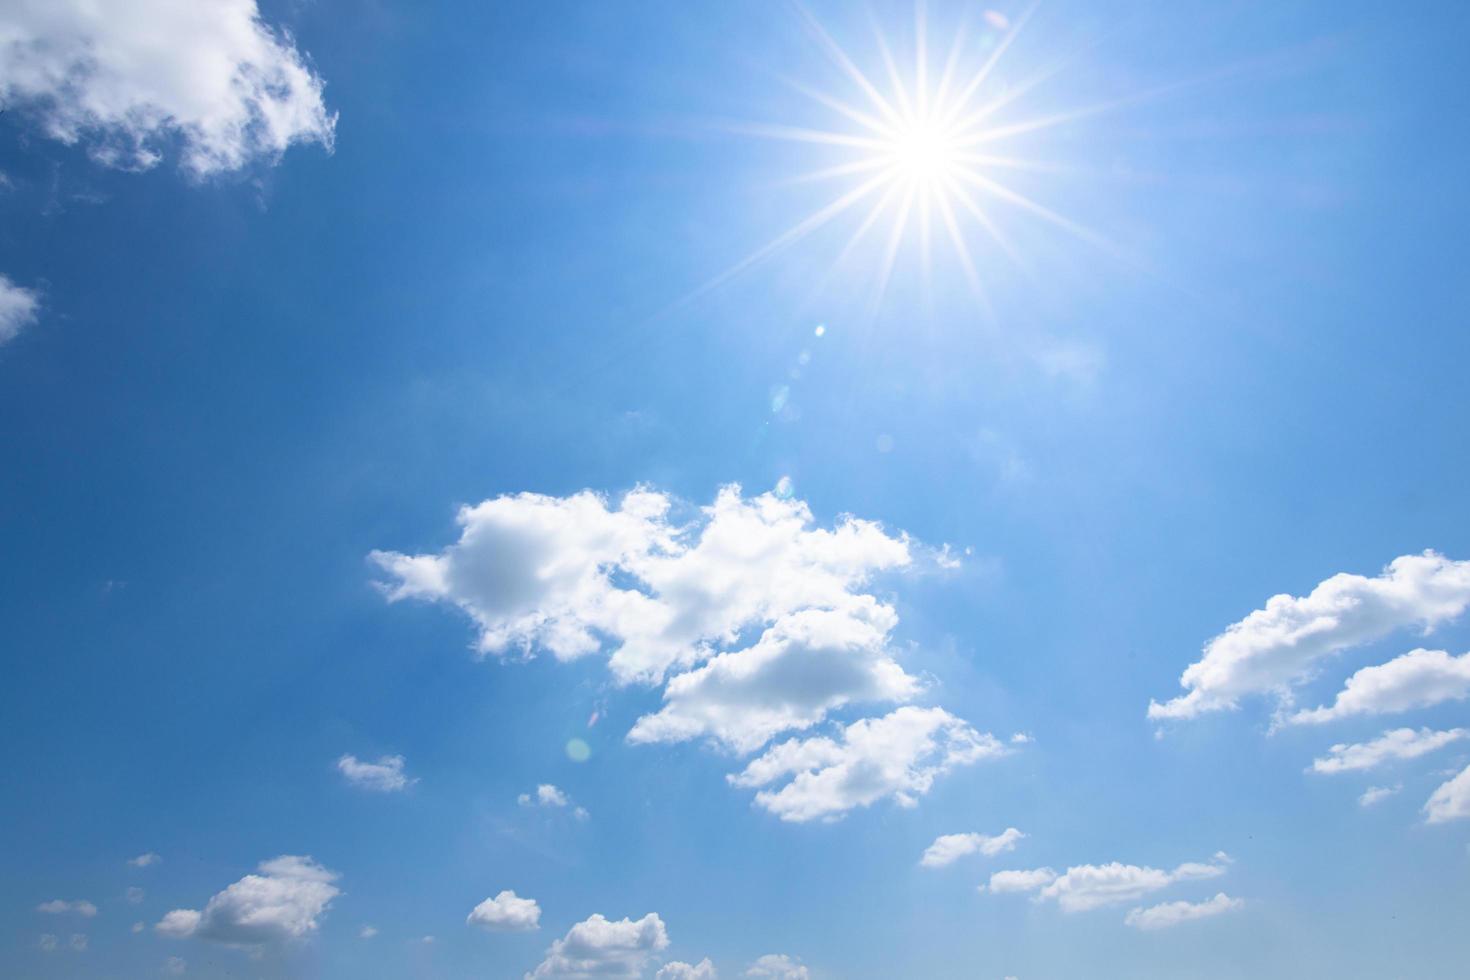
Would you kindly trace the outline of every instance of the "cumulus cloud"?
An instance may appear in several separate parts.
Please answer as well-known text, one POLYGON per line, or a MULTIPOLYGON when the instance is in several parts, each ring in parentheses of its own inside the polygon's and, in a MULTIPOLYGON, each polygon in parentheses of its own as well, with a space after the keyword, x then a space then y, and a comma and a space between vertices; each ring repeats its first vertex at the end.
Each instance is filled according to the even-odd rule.
POLYGON ((838 819, 853 807, 865 807, 888 796, 902 806, 913 806, 931 787, 934 779, 955 767, 1011 752, 991 734, 983 735, 943 709, 906 706, 880 718, 861 719, 844 727, 836 739, 824 737, 789 740, 776 745, 750 762, 744 771, 727 777, 733 785, 748 788, 766 786, 790 777, 783 787, 758 791, 755 802, 784 820, 798 822, 819 818, 838 819))
POLYGON ((1161 904, 1146 908, 1136 908, 1129 911, 1124 920, 1126 925, 1145 930, 1154 930, 1171 927, 1181 923, 1211 917, 1242 908, 1245 904, 1243 900, 1229 897, 1222 891, 1209 900, 1196 903, 1181 901, 1161 904))
POLYGON ((918 683, 895 662, 887 647, 888 635, 898 620, 892 609, 868 597, 859 597, 841 609, 810 609, 784 616, 750 647, 718 655, 700 668, 674 677, 665 686, 663 710, 640 718, 627 737, 634 743, 676 742, 708 734, 739 752, 752 752, 780 732, 811 727, 821 721, 829 711, 855 701, 905 701, 918 692, 918 683))
POLYGON ((692 965, 685 962, 675 961, 665 964, 655 975, 655 980, 717 980, 718 975, 711 961, 707 957, 699 963, 692 965))
POLYGON ((405 776, 405 758, 400 755, 383 756, 376 762, 362 761, 350 754, 345 754, 337 760, 337 768, 350 783, 358 787, 377 792, 396 792, 404 790, 418 781, 405 776))
POLYGON ((1306 598, 1280 594, 1206 644, 1203 657, 1185 670, 1180 680, 1187 693, 1165 703, 1151 702, 1147 713, 1151 719, 1186 719, 1207 712, 1236 707, 1241 696, 1274 692, 1285 699, 1321 659, 1348 648, 1376 641, 1399 629, 1414 627, 1427 631, 1461 614, 1470 603, 1470 562, 1452 561, 1430 550, 1422 554, 1398 557, 1375 578, 1343 573, 1323 581, 1306 598))
POLYGON ((1008 828, 1000 834, 992 836, 979 833, 964 833, 939 836, 924 852, 920 864, 925 867, 943 867, 965 856, 976 853, 989 856, 1012 850, 1026 835, 1015 828, 1008 828))
POLYGON ((810 970, 791 957, 784 954, 765 954, 754 962, 746 971, 745 976, 770 980, 810 980, 810 970))
POLYGON ((528 980, 590 980, 594 978, 639 978, 649 959, 670 945, 664 923, 656 913, 650 913, 638 920, 610 921, 598 913, 572 926, 564 938, 554 941, 548 950, 545 959, 531 972, 524 975, 528 980))
POLYGON ((171 911, 154 927, 159 934, 177 938, 190 936, 235 945, 259 945, 271 942, 304 938, 317 930, 319 919, 340 892, 334 883, 340 876, 307 857, 287 855, 262 862, 258 869, 260 873, 247 875, 212 897, 203 910, 181 909, 171 911))
POLYGON ((94 903, 86 900, 69 900, 56 899, 44 902, 37 906, 37 911, 49 914, 62 914, 73 913, 87 918, 96 917, 98 910, 94 903))
POLYGON ((539 928, 540 908, 534 899, 518 897, 513 890, 503 890, 492 898, 487 898, 475 907, 467 917, 467 923, 495 932, 531 931, 539 928))
POLYGON ((1171 871, 1116 863, 1073 866, 1060 876, 1048 868, 1026 871, 996 872, 990 878, 990 891, 997 893, 1024 891, 1035 891, 1035 901, 1055 900, 1064 912, 1085 911, 1105 906, 1133 902, 1148 894, 1182 881, 1214 878, 1224 873, 1229 859, 1222 853, 1217 853, 1212 863, 1186 862, 1171 871))
POLYGON ((157 853, 151 852, 146 852, 135 857, 128 859, 127 864, 132 867, 140 869, 148 867, 161 862, 162 858, 157 853))
POLYGON ((1390 761, 1416 758, 1470 736, 1470 730, 1460 728, 1443 731, 1436 731, 1426 728, 1419 729, 1401 728, 1384 732, 1382 736, 1370 742, 1353 744, 1341 743, 1331 746, 1328 755, 1314 760, 1310 771, 1325 774, 1372 769, 1390 761))
POLYGON ((239 169, 254 160, 275 161, 291 144, 315 142, 331 148, 335 119, 323 105, 323 80, 312 71, 288 34, 263 24, 255 0, 133 0, 125 4, 101 4, 84 0, 15 0, 0 7, 0 107, 18 109, 39 121, 47 135, 68 144, 84 144, 93 158, 106 165, 137 169, 152 167, 172 144, 180 147, 184 169, 198 176, 239 169))
POLYGON ((479 628, 478 650, 487 655, 544 650, 563 660, 611 648, 610 667, 619 682, 658 682, 670 668, 708 659, 713 644, 733 644, 745 628, 770 625, 801 609, 845 609, 874 572, 911 563, 908 539, 890 536, 874 523, 846 517, 832 530, 810 527, 814 518, 804 503, 765 494, 747 500, 731 485, 687 527, 670 522, 671 498, 645 488, 630 492, 614 507, 591 491, 560 498, 527 493, 496 498, 460 510, 461 539, 438 554, 412 555, 377 550, 370 556, 390 577, 384 588, 391 601, 409 598, 450 602, 471 616, 479 628))
POLYGON ((16 285, 4 275, 0 275, 0 345, 12 339, 35 320, 40 306, 39 297, 36 292, 16 285))
POLYGON ((1470 766, 1467 767, 1435 790, 1423 808, 1427 823, 1434 824, 1470 817, 1470 766))
POLYGON ((1401 712, 1454 700, 1462 700, 1470 695, 1470 653, 1455 657, 1442 650, 1430 650, 1419 648, 1380 665, 1361 668, 1348 679, 1332 705, 1297 712, 1288 719, 1293 724, 1320 724, 1351 716, 1401 712))
POLYGON ((1396 785, 1392 787, 1369 786, 1358 798, 1359 805, 1364 808, 1372 806, 1401 791, 1403 785, 1396 785))

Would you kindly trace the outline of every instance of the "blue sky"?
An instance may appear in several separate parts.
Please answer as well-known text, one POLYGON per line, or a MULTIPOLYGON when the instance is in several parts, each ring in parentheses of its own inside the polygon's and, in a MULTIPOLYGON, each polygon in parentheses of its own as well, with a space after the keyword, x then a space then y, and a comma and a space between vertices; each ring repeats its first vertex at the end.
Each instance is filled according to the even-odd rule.
POLYGON ((0 789, 0 971, 13 976, 1038 978, 1458 977, 1470 952, 1461 923, 1470 881, 1470 536, 1463 517, 1466 335, 1467 11, 1452 3, 1405 12, 1370 3, 941 4, 925 7, 930 92, 958 37, 957 79, 1003 51, 955 114, 982 110, 974 145, 900 98, 875 37, 885 37, 908 95, 917 63, 913 4, 408 4, 211 0, 208 18, 156 2, 86 8, 69 0, 0 10, 0 379, 1 727, 9 765, 0 789), (853 206, 776 250, 788 228, 881 177, 853 206))

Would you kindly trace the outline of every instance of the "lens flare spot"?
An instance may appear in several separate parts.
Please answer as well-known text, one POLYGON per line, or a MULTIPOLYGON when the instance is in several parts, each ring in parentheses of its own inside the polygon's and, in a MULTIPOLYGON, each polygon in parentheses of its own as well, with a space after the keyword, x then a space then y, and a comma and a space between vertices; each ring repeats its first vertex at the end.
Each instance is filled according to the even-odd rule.
POLYGON ((776 483, 774 491, 776 496, 781 499, 787 499, 791 498, 794 492, 794 485, 792 480, 789 475, 783 475, 776 483))
POLYGON ((565 750, 567 755, 570 760, 578 763, 585 762, 590 758, 591 752, 590 746, 580 738, 572 738, 566 743, 565 750))

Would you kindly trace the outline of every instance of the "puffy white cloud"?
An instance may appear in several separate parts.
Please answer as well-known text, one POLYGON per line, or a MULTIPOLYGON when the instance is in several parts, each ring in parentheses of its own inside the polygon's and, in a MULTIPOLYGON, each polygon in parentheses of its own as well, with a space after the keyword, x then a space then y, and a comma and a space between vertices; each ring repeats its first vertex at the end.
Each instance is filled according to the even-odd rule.
POLYGON ((491 931, 501 932, 528 931, 539 928, 540 908, 534 899, 518 897, 513 890, 503 890, 495 896, 479 903, 468 915, 466 922, 491 931))
POLYGON ((572 816, 579 820, 587 820, 591 814, 582 806, 574 806, 571 797, 553 784, 539 784, 534 793, 522 793, 517 798, 520 806, 564 809, 572 806, 572 816))
POLYGON ((383 756, 376 762, 365 762, 350 754, 345 754, 337 760, 337 768, 350 783, 361 788, 377 792, 395 792, 404 790, 418 781, 405 776, 405 758, 400 755, 383 756))
POLYGON ((788 776, 793 778, 777 790, 762 790, 756 794, 756 803, 787 821, 840 818, 846 811, 890 796, 902 806, 915 806, 917 797, 928 792, 935 778, 958 766, 1011 752, 991 734, 979 734, 966 723, 942 709, 904 706, 881 718, 862 719, 845 726, 837 739, 823 737, 792 739, 776 745, 750 762, 743 772, 729 776, 730 783, 744 788, 767 786, 788 776))
POLYGON ((1151 702, 1147 713, 1151 719, 1181 719, 1236 706, 1242 696, 1272 692, 1285 697, 1322 658, 1348 648, 1376 641, 1399 629, 1416 626, 1426 631, 1461 614, 1470 603, 1470 562, 1452 561, 1430 550, 1422 554, 1398 557, 1377 578, 1341 573, 1321 582, 1306 598, 1280 594, 1206 644, 1203 657, 1184 671, 1180 681, 1187 693, 1165 703, 1151 702))
POLYGON ((1442 747, 1470 736, 1470 730, 1460 728, 1437 732, 1427 728, 1418 729, 1401 728, 1384 732, 1382 736, 1370 742, 1353 744, 1341 743, 1331 746, 1328 755, 1314 760, 1310 771, 1325 774, 1372 769, 1389 761, 1417 758, 1442 747))
POLYGON ((655 980, 717 980, 718 975, 711 961, 707 957, 699 963, 694 965, 684 962, 676 961, 665 964, 655 975, 655 980))
POLYGON ((979 833, 964 833, 939 836, 924 852, 920 864, 925 867, 943 867, 965 856, 976 853, 991 856, 1014 849, 1015 845, 1027 835, 1014 828, 1008 828, 1000 834, 992 836, 979 833))
POLYGON ((1318 724, 1356 715, 1401 712, 1470 696, 1470 653, 1455 657, 1442 650, 1421 649, 1411 651, 1383 664, 1360 669, 1348 679, 1332 705, 1297 712, 1287 720, 1296 724, 1318 724))
POLYGON ((1136 908, 1129 911, 1125 918, 1125 924, 1144 930, 1154 930, 1174 926, 1184 922, 1211 917, 1242 908, 1245 904, 1243 900, 1229 897, 1222 891, 1209 900, 1196 903, 1181 901, 1156 905, 1148 908, 1136 908))
POLYGON ((4 275, 0 275, 0 345, 12 339, 35 320, 40 306, 39 296, 36 292, 16 285, 4 275))
POLYGON ((247 875, 212 897, 203 911, 184 909, 170 911, 154 928, 161 934, 178 938, 190 936, 236 945, 258 945, 275 941, 302 938, 316 931, 319 919, 340 891, 333 883, 340 876, 307 857, 287 855, 261 862, 258 874, 247 875))
POLYGON ((142 869, 161 862, 162 858, 156 853, 152 852, 146 852, 135 857, 128 859, 127 864, 132 867, 142 869))
POLYGON ((1396 785, 1392 787, 1382 787, 1372 786, 1366 789, 1358 798, 1359 805, 1364 808, 1372 806, 1401 791, 1403 785, 1396 785))
POLYGON ((14 0, 0 7, 0 106, 20 109, 38 118, 48 135, 69 144, 85 142, 93 158, 107 165, 143 169, 158 163, 167 145, 179 144, 185 169, 199 176, 239 169, 255 159, 274 161, 293 143, 316 142, 331 148, 335 120, 323 105, 322 81, 309 67, 288 35, 263 24, 255 0, 131 0, 127 3, 98 3, 87 0, 14 0))
POLYGON ((1053 869, 1047 867, 1029 870, 1006 870, 995 872, 989 878, 989 890, 993 893, 1029 892, 1038 890, 1050 884, 1057 879, 1058 875, 1053 869))
POLYGON ((1064 912, 1076 912, 1136 901, 1145 895, 1182 881, 1212 878, 1225 873, 1228 857, 1218 852, 1212 864, 1187 862, 1170 871, 1118 863, 1073 866, 1060 876, 1048 868, 1017 872, 998 872, 990 877, 990 891, 995 892, 1036 891, 1036 901, 1055 900, 1064 912))
POLYGON ((671 742, 709 735, 740 752, 752 752, 781 731, 808 728, 822 721, 829 711, 852 702, 905 701, 918 692, 918 683, 897 664, 887 649, 887 637, 898 619, 891 609, 866 596, 852 600, 843 609, 809 609, 787 615, 770 628, 751 647, 718 655, 697 669, 673 677, 665 687, 663 710, 639 719, 627 737, 633 742, 671 742))
POLYGON ((1470 817, 1470 765, 1437 788, 1423 807, 1427 823, 1434 824, 1470 817))
POLYGON ((810 972, 805 965, 785 954, 765 954, 754 962, 746 971, 745 976, 769 980, 809 980, 810 972))
POLYGON ((41 903, 36 910, 48 914, 59 914, 74 913, 83 917, 90 918, 97 915, 98 909, 92 902, 85 900, 66 900, 56 899, 41 903))
POLYGON ((665 924, 656 913, 650 913, 638 920, 625 919, 612 922, 598 913, 572 926, 564 938, 553 941, 544 959, 532 972, 525 974, 527 980, 589 980, 593 978, 639 978, 648 960, 669 945, 665 924))
POLYGON ((412 555, 377 550, 369 556, 391 577, 383 587, 390 600, 410 598, 450 602, 469 614, 479 626, 478 650, 488 655, 544 649, 565 660, 611 647, 610 666, 619 682, 658 682, 670 668, 707 659, 713 644, 732 644, 749 626, 768 625, 800 609, 845 609, 874 572, 910 563, 908 539, 891 537, 874 523, 846 517, 832 530, 809 527, 813 517, 804 503, 765 494, 747 500, 731 485, 691 524, 679 528, 668 519, 672 500, 647 488, 629 492, 615 508, 591 491, 560 498, 527 493, 491 499, 460 511, 461 539, 438 554, 412 555))

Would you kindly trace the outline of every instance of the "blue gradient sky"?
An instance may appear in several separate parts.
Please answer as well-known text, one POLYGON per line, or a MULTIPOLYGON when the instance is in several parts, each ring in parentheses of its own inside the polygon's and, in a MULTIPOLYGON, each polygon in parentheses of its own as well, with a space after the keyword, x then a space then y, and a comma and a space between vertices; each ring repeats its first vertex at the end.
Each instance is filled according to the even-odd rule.
MULTIPOLYGON (((0 350, 1 731, 8 761, 0 792, 0 972, 19 977, 150 977, 177 955, 192 976, 520 977, 578 920, 660 915, 672 942, 660 959, 712 962, 729 978, 768 952, 799 958, 816 978, 1453 977, 1464 968, 1470 821, 1425 824, 1425 798, 1470 759, 1470 742, 1369 774, 1306 774, 1314 756, 1402 725, 1446 730, 1466 722, 1466 702, 1271 733, 1272 699, 1160 727, 1144 716, 1211 639, 1280 592, 1302 596, 1337 572, 1372 576, 1401 554, 1467 558, 1466 255, 1470 12, 1448 2, 1409 10, 1355 2, 1043 4, 996 71, 1013 86, 1061 57, 1062 69, 1013 105, 1016 120, 1155 93, 1016 140, 1015 151, 1057 169, 1004 175, 1010 184, 1117 245, 1112 254, 1014 207, 993 208, 1022 265, 970 229, 991 309, 979 305, 939 241, 927 285, 917 242, 904 242, 882 303, 865 305, 880 250, 867 244, 833 265, 858 219, 848 217, 686 303, 689 294, 837 194, 842 184, 782 183, 828 160, 822 148, 737 133, 734 120, 831 128, 839 121, 778 75, 858 99, 788 5, 357 3, 264 4, 323 80, 336 140, 198 180, 171 153, 141 173, 110 167, 53 138, 23 105, 0 119, 0 273, 39 296, 39 313, 0 350), (656 489, 692 508, 731 483, 762 494, 784 477, 824 528, 847 513, 968 554, 957 572, 877 576, 870 590, 898 611, 891 644, 936 703, 983 731, 1035 739, 1010 757, 955 769, 908 809, 885 799, 834 822, 783 823, 724 778, 742 762, 710 744, 629 745, 623 736, 660 693, 612 683, 604 659, 477 660, 471 621, 444 604, 385 602, 369 552, 436 553, 456 540, 455 509, 504 494, 656 489), (165 911, 192 908, 278 854, 309 855, 342 876, 313 936, 259 953, 153 934, 165 911), (995 870, 1119 863, 1164 869, 1228 852, 1229 872, 1095 912, 977 890, 995 870), (1152 932, 1122 924, 1131 905, 1208 898, 1222 890, 1246 903, 1232 913, 1152 932), (504 888, 539 901, 539 931, 491 935, 464 924, 470 908, 504 888), (918 858, 939 834, 1026 832, 1014 852, 923 869, 918 858), (348 785, 334 767, 341 754, 403 756, 416 785, 387 795, 348 785), (562 787, 590 817, 516 804, 540 782, 562 787), (96 903, 90 920, 35 911, 56 897, 96 903), (88 935, 86 952, 41 950, 39 935, 88 935), (1372 808, 1356 802, 1368 784, 1404 787, 1372 808), (591 745, 587 762, 567 758, 569 738, 591 745), (132 870, 125 859, 152 850, 162 862, 132 870)), ((1470 627, 1453 617, 1426 636, 1409 627, 1328 660, 1298 692, 1301 705, 1327 704, 1350 673, 1420 646, 1465 653, 1470 627)), ((866 12, 815 2, 811 11, 865 69, 878 64, 866 12)), ((914 8, 881 3, 872 15, 906 57, 914 8)), ((930 3, 936 47, 966 9, 930 3)))

